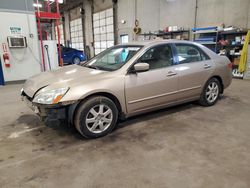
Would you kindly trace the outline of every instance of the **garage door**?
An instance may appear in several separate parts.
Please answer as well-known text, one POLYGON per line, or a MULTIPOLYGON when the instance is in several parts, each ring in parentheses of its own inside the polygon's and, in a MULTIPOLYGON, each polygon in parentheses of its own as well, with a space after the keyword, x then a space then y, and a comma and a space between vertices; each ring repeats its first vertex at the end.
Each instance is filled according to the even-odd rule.
POLYGON ((80 18, 72 20, 70 22, 70 29, 71 43, 71 47, 79 50, 84 50, 83 36, 82 23, 82 19, 80 18))
MULTIPOLYGON (((64 37, 64 33, 63 26, 62 24, 59 25, 60 39, 60 44, 65 45, 64 37)), ((58 40, 58 38, 57 27, 55 27, 56 40, 58 40)))
POLYGON ((114 34, 113 15, 113 9, 112 8, 93 14, 93 18, 94 36, 94 42, 95 54, 97 54, 110 47, 114 45, 114 34))

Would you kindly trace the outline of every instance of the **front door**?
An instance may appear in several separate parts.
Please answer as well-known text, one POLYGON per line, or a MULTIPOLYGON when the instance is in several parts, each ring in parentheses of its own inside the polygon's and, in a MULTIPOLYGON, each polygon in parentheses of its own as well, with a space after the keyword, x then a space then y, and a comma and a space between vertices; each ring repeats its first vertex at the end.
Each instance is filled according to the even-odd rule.
POLYGON ((175 73, 173 64, 174 64, 172 49, 168 43, 163 45, 158 45, 151 48, 147 51, 142 56, 136 63, 143 62, 149 64, 149 70, 145 72, 133 73, 128 73, 125 78, 125 93, 126 97, 127 109, 129 114, 147 110, 151 108, 158 107, 162 106, 168 103, 174 102, 176 99, 176 94, 178 87, 178 75, 175 73))

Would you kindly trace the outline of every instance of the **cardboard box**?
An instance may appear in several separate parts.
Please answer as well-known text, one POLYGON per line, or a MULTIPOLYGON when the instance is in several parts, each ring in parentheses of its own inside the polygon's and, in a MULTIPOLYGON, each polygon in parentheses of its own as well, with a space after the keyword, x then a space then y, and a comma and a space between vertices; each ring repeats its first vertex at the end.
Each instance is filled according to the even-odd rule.
POLYGON ((234 66, 235 65, 239 65, 240 61, 240 57, 237 58, 236 57, 233 61, 234 66))

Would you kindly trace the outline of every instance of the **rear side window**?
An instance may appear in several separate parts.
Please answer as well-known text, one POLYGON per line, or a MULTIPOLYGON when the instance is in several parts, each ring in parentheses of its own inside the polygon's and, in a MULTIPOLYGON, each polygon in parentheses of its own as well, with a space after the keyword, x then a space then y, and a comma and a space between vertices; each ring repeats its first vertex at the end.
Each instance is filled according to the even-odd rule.
POLYGON ((176 48, 179 62, 179 64, 188 63, 196 62, 206 60, 210 59, 209 58, 203 51, 196 46, 188 44, 176 44, 176 48))

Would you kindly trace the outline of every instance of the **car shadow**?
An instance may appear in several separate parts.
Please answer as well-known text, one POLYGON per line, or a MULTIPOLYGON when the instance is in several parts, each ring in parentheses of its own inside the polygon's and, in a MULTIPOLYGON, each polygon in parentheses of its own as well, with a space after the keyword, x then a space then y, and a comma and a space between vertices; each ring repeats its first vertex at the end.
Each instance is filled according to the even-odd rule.
MULTIPOLYGON (((72 142, 81 140, 85 140, 85 141, 89 140, 80 135, 80 134, 76 129, 74 126, 70 125, 65 121, 61 121, 60 123, 56 122, 53 123, 53 121, 49 123, 47 122, 42 122, 37 115, 26 114, 19 117, 17 120, 18 123, 26 124, 32 128, 39 126, 43 126, 45 127, 40 130, 35 131, 31 134, 37 138, 42 136, 44 140, 45 139, 51 139, 55 140, 63 138, 66 138, 70 140, 72 140, 68 142, 72 142), (55 130, 53 131, 50 130, 55 130)), ((163 117, 168 116, 175 113, 185 111, 189 109, 199 107, 195 102, 190 102, 188 103, 166 108, 159 110, 132 117, 127 119, 123 121, 119 120, 117 125, 112 134, 116 134, 116 130, 122 129, 136 124, 142 122, 148 121, 159 118, 163 117)))
MULTIPOLYGON (((140 122, 152 121, 155 119, 163 117, 168 117, 178 112, 183 112, 192 108, 200 107, 193 102, 163 109, 141 115, 136 116, 129 118, 125 121, 119 121, 117 126, 115 130, 110 134, 104 137, 95 140, 87 139, 80 135, 76 129, 72 126, 65 122, 61 122, 60 124, 53 123, 48 126, 43 122, 39 118, 39 117, 33 114, 24 114, 17 119, 15 126, 23 126, 27 125, 31 129, 37 127, 41 127, 32 131, 28 132, 23 135, 23 139, 32 140, 33 148, 31 152, 40 153, 45 151, 54 153, 53 152, 66 149, 75 146, 84 148, 84 152, 88 147, 92 148, 93 143, 97 149, 104 145, 108 147, 110 144, 108 143, 115 143, 119 140, 122 141, 132 137, 138 139, 140 139, 144 136, 140 134, 135 136, 134 137, 135 133, 127 134, 127 130, 123 131, 121 130, 133 125, 136 128, 140 122), (88 143, 92 143, 91 145, 88 143)), ((24 141, 28 143, 30 141, 24 141)))
POLYGON ((170 116, 171 114, 175 114, 175 113, 184 111, 193 108, 198 107, 200 106, 195 103, 197 102, 190 102, 182 104, 175 106, 169 107, 154 111, 146 113, 145 113, 141 115, 134 116, 125 120, 126 121, 121 121, 121 120, 117 123, 120 125, 116 126, 116 129, 120 129, 125 127, 133 125, 133 124, 142 122, 151 120, 165 116, 170 116))

